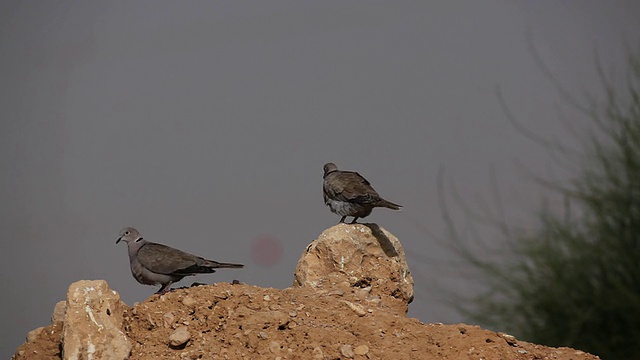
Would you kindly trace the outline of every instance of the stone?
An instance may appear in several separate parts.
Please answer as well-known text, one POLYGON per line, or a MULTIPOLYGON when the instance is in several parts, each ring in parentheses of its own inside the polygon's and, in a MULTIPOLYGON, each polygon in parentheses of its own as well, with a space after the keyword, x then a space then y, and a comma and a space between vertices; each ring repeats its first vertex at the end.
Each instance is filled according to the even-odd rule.
POLYGON ((82 280, 70 285, 68 289, 62 339, 63 343, 63 359, 67 360, 92 359, 119 360, 128 358, 132 347, 131 342, 123 331, 123 315, 126 305, 121 301, 118 293, 110 289, 105 280, 98 280, 94 281, 82 280))
POLYGON ((171 328, 175 320, 175 317, 173 313, 172 312, 168 312, 163 314, 163 326, 166 328, 171 328))
POLYGON ((272 341, 271 341, 269 345, 269 349, 271 353, 276 354, 278 354, 280 351, 280 345, 278 342, 272 341))
POLYGON ((186 326, 178 326, 172 333, 169 337, 169 345, 172 347, 180 347, 186 344, 190 339, 190 334, 186 326))
POLYGON ((183 305, 188 306, 186 307, 191 307, 195 305, 196 305, 197 301, 192 297, 188 296, 182 300, 183 305))
POLYGON ((357 346, 354 350, 354 354, 359 355, 366 355, 369 351, 369 347, 366 345, 359 345, 361 346, 357 346))
POLYGON ((28 332, 26 337, 26 341, 29 342, 34 341, 40 334, 45 328, 43 327, 39 327, 35 329, 28 332))
POLYGON ((324 354, 322 348, 318 346, 317 346, 313 348, 312 355, 314 359, 324 359, 324 354))
POLYGON ((67 306, 67 302, 65 301, 59 301, 55 306, 51 318, 51 322, 53 323, 61 321, 64 321, 64 319, 66 312, 67 306))
POLYGON ((340 349, 340 351, 343 356, 347 358, 353 358, 354 354, 354 353, 353 349, 351 345, 342 345, 340 349))
POLYGON ((319 237, 306 247, 297 265, 294 276, 293 287, 309 287, 322 291, 346 282, 353 289, 368 289, 363 293, 372 298, 379 297, 393 297, 401 303, 400 310, 406 314, 408 307, 414 296, 413 281, 402 245, 395 236, 376 224, 338 224, 322 232, 319 237))
POLYGON ((346 304, 350 309, 354 311, 354 313, 360 317, 365 316, 367 313, 363 306, 360 304, 353 303, 349 301, 343 300, 341 301, 346 304))

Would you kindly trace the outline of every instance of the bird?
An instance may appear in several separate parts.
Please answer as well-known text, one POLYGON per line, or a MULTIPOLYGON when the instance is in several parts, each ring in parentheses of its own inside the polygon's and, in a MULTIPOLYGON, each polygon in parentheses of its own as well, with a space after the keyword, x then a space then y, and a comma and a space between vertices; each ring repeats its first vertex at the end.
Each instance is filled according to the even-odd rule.
POLYGON ((323 194, 325 205, 329 206, 332 212, 342 216, 339 223, 343 223, 348 215, 354 218, 351 224, 355 224, 358 218, 363 218, 371 214, 374 207, 384 207, 395 210, 399 210, 402 206, 383 199, 363 176, 356 172, 350 171, 340 171, 334 163, 329 162, 323 166, 324 173, 323 178, 323 194))
POLYGON ((172 283, 179 281, 185 277, 201 273, 213 273, 218 268, 241 268, 245 265, 230 263, 223 263, 207 259, 161 244, 147 241, 141 236, 139 231, 132 227, 125 227, 120 232, 116 244, 122 241, 127 244, 131 272, 133 276, 140 284, 151 285, 163 285, 155 294, 163 294, 168 292, 172 283))

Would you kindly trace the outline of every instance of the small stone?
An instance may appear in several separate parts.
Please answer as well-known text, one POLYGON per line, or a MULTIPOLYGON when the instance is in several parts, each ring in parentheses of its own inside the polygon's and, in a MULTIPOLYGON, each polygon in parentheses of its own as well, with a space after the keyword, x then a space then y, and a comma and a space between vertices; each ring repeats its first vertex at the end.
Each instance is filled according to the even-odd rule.
POLYGON ((360 345, 355 348, 353 352, 357 355, 364 355, 368 353, 369 351, 369 349, 367 345, 360 345))
POLYGON ((513 336, 502 332, 498 332, 497 335, 503 339, 511 346, 517 346, 517 339, 513 336))
POLYGON ((35 329, 28 332, 26 338, 27 342, 29 342, 34 341, 37 337, 44 329, 44 327, 39 327, 35 329))
POLYGON ((262 331, 260 332, 259 332, 258 336, 263 339, 268 339, 269 337, 267 333, 262 331))
POLYGON ((270 301, 271 299, 269 295, 267 294, 268 295, 264 295, 263 298, 264 301, 270 301))
POLYGON ((315 347, 312 352, 314 360, 315 359, 324 359, 324 355, 321 347, 315 347))
POLYGON ((354 353, 353 349, 351 345, 342 345, 340 349, 341 354, 344 356, 348 358, 353 358, 354 354, 354 353))
POLYGON ((360 317, 361 317, 367 314, 366 310, 365 310, 364 306, 344 300, 341 301, 344 303, 360 317))
POLYGON ((175 347, 179 347, 187 343, 190 339, 190 335, 187 327, 183 326, 180 326, 169 336, 170 346, 175 347))
POLYGON ((523 349, 520 349, 516 351, 521 354, 526 354, 529 352, 523 349))
POLYGON ((67 305, 66 301, 60 301, 55 305, 54 310, 51 319, 52 323, 63 321, 66 313, 67 305))
POLYGON ((274 354, 276 354, 280 352, 280 345, 278 342, 272 341, 271 341, 269 345, 269 351, 274 354))
POLYGON ((291 317, 295 317, 297 316, 297 312, 293 311, 291 311, 290 313, 289 311, 289 316, 291 317))
POLYGON ((174 322, 175 317, 173 313, 172 312, 168 312, 164 314, 163 315, 163 326, 166 328, 170 328, 174 322))
POLYGON ((327 292, 327 295, 331 295, 342 296, 344 295, 344 291, 339 289, 338 289, 327 292))
POLYGON ((189 296, 186 296, 182 301, 183 305, 188 306, 186 307, 191 307, 197 304, 197 302, 193 297, 189 296))

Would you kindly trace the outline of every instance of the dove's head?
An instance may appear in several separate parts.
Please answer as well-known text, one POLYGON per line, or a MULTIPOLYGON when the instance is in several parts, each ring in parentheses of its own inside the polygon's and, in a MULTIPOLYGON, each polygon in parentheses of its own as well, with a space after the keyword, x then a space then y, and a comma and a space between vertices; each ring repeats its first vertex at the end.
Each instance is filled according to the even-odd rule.
POLYGON ((337 166, 333 163, 329 162, 331 163, 326 163, 323 168, 324 172, 323 178, 324 177, 325 177, 330 173, 338 170, 337 166))
POLYGON ((139 231, 132 227, 127 227, 123 229, 122 229, 119 235, 120 235, 118 239, 116 240, 116 244, 117 244, 121 241, 123 241, 128 244, 131 242, 138 242, 144 239, 141 237, 139 231))

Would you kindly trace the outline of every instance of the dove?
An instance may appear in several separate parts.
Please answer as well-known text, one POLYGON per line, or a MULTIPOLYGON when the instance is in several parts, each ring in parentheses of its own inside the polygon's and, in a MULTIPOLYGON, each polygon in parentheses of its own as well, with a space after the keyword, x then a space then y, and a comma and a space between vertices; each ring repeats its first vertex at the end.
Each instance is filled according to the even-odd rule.
POLYGON ((374 207, 384 207, 395 210, 399 210, 402 206, 391 202, 381 198, 366 179, 357 172, 347 171, 340 171, 334 163, 326 163, 323 168, 324 172, 323 179, 323 194, 325 205, 329 206, 330 210, 335 213, 342 216, 339 223, 343 223, 348 215, 354 218, 351 224, 355 224, 358 218, 363 218, 371 214, 374 207))
POLYGON ((139 283, 147 285, 162 285, 156 294, 162 294, 168 291, 172 283, 179 281, 185 277, 201 273, 213 273, 218 268, 243 268, 243 264, 223 263, 206 259, 165 245, 151 242, 144 240, 139 231, 132 227, 122 229, 117 240, 116 245, 121 241, 127 243, 131 271, 132 275, 139 283))

